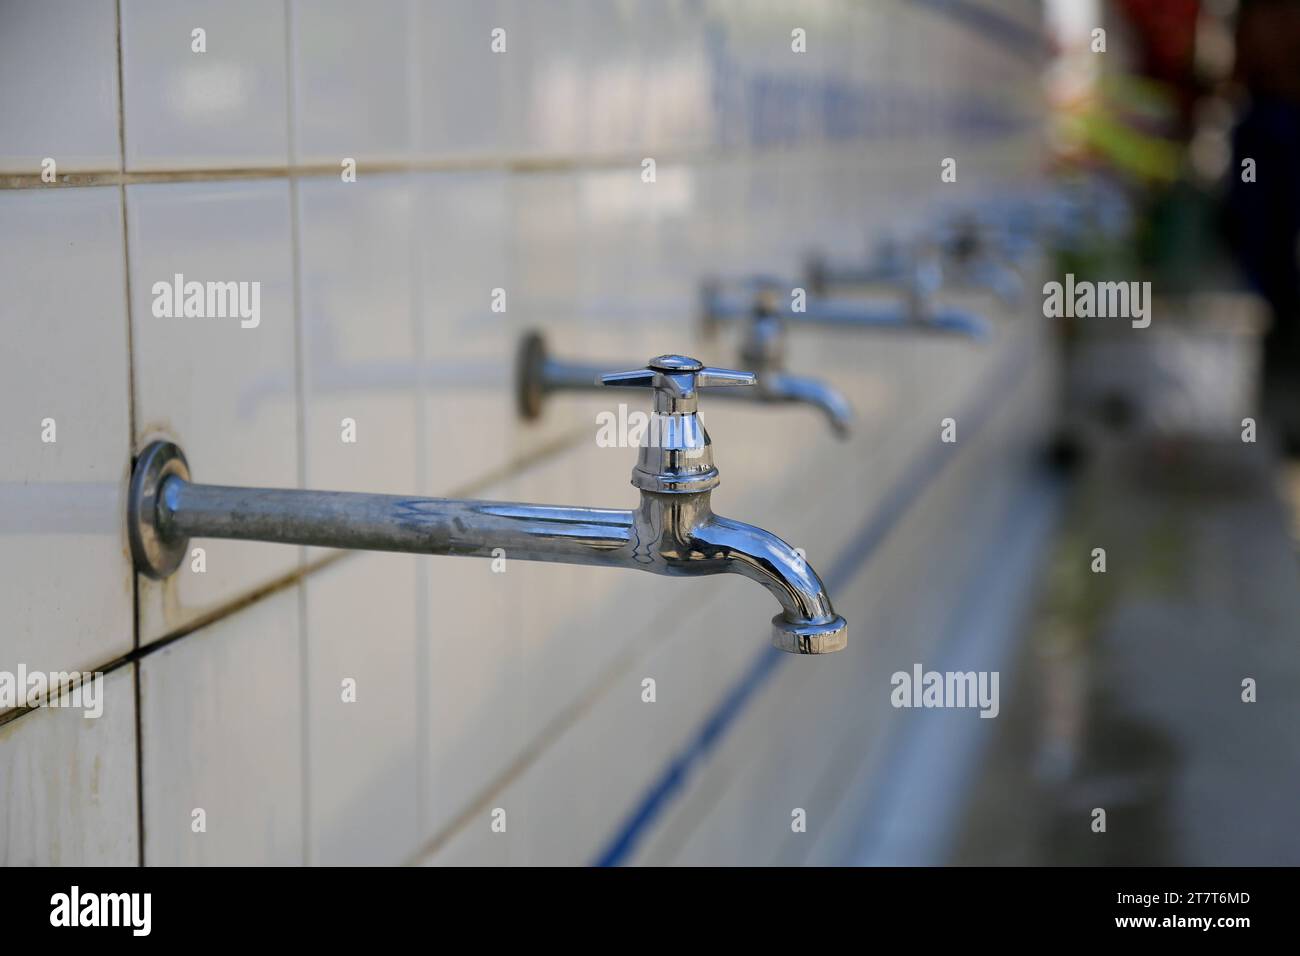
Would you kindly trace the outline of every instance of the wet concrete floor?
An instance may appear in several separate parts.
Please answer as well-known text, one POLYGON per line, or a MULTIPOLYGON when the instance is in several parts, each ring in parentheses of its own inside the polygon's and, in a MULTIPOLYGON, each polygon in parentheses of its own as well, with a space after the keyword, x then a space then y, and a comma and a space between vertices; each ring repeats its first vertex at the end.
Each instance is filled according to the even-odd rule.
POLYGON ((1043 575, 1042 594, 1026 636, 1014 686, 1004 687, 1000 734, 980 771, 951 861, 964 864, 1166 865, 1300 865, 1300 574, 1285 472, 1263 445, 1149 439, 1118 441, 1097 451, 1078 477, 1043 575), (1106 571, 1093 572, 1095 548, 1105 548, 1106 571), (1255 681, 1255 702, 1242 701, 1246 680, 1255 681), (1105 810, 1105 831, 1097 832, 1097 809, 1105 810))

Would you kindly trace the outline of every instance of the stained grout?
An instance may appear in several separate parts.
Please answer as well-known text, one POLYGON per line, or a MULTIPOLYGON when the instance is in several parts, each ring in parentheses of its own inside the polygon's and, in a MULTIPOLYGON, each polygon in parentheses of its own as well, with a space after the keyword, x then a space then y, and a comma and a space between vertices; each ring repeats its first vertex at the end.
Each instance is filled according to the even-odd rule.
MULTIPOLYGON (((303 313, 302 251, 300 219, 300 191, 296 173, 291 167, 288 178, 291 256, 292 310, 294 338, 294 386, 296 397, 295 427, 297 448, 297 476, 299 487, 307 487, 307 439, 306 435, 307 399, 304 354, 305 335, 303 313)), ((299 685, 301 821, 302 861, 304 865, 311 865, 311 787, 310 744, 311 734, 309 680, 310 675, 307 595, 301 579, 295 583, 299 639, 299 685)), ((284 64, 285 74, 287 147, 290 158, 297 154, 295 95, 292 3, 284 0, 284 64)), ((299 565, 307 564, 308 547, 297 548, 299 565)))
MULTIPOLYGON (((763 151, 735 150, 663 151, 647 147, 636 153, 561 155, 537 157, 476 155, 423 160, 357 160, 357 174, 388 174, 406 172, 513 172, 522 173, 625 169, 639 171, 642 159, 652 155, 660 166, 696 164, 766 155, 763 151)), ((48 189, 160 183, 331 177, 339 176, 340 166, 336 164, 307 163, 253 168, 207 168, 148 171, 94 170, 61 174, 54 183, 43 182, 39 173, 0 173, 0 190, 48 189)), ((768 155, 785 154, 789 149, 767 151, 768 155)))
MULTIPOLYGON (((124 314, 126 325, 127 365, 128 443, 126 461, 133 461, 137 422, 136 411, 135 355, 132 321, 130 243, 126 185, 118 185, 123 240, 122 253, 124 302, 124 314)), ((143 867, 146 862, 145 798, 144 791, 142 693, 140 667, 132 667, 132 688, 134 707, 134 727, 137 828, 137 865, 143 867)), ((117 80, 117 105, 119 162, 122 169, 126 166, 125 138, 126 134, 121 0, 115 3, 115 33, 117 80)), ((132 649, 138 652, 140 645, 140 596, 139 575, 131 573, 132 612, 132 649)))
MULTIPOLYGON (((863 139, 836 143, 812 142, 805 144, 778 143, 768 147, 717 147, 657 149, 650 144, 634 152, 562 154, 532 156, 488 154, 419 159, 358 159, 357 176, 405 173, 432 173, 499 172, 523 174, 553 172, 590 172, 628 170, 639 175, 643 159, 653 157, 659 167, 702 166, 725 162, 750 162, 796 156, 805 153, 821 156, 841 150, 851 155, 865 148, 871 141, 863 139)), ((194 182, 249 181, 338 177, 341 167, 336 163, 291 163, 261 167, 210 167, 132 171, 123 170, 89 170, 60 174, 54 183, 44 182, 39 173, 0 172, 0 191, 11 191, 194 182)))
MULTIPOLYGON (((417 634, 414 650, 415 776, 415 818, 417 835, 426 832, 429 799, 428 784, 431 762, 429 754, 432 747, 430 689, 433 656, 432 652, 430 603, 426 566, 418 561, 411 567, 415 585, 415 615, 417 634)), ((415 227, 423 201, 423 196, 414 205, 411 240, 408 246, 408 263, 413 280, 409 283, 410 311, 415 320, 411 325, 413 353, 422 360, 427 356, 424 316, 424 295, 422 264, 427 260, 425 231, 415 227)), ((408 129, 412 144, 422 142, 423 136, 422 85, 420 81, 419 39, 422 35, 423 7, 415 3, 410 9, 414 21, 407 37, 408 129)), ((424 493, 429 486, 428 391, 422 378, 414 385, 416 440, 415 477, 417 492, 424 493)), ((406 185, 413 186, 414 173, 407 171, 406 185)))

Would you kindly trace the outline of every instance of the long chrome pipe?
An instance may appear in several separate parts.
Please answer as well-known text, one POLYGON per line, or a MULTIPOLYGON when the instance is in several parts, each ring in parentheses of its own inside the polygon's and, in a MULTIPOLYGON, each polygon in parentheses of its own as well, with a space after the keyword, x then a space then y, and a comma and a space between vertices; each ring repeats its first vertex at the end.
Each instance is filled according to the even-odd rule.
POLYGON ((336 548, 463 556, 492 557, 494 549, 503 549, 511 558, 579 564, 611 563, 611 553, 628 548, 634 523, 632 511, 312 490, 257 488, 196 484, 172 475, 162 483, 157 510, 157 526, 165 538, 211 538, 249 540, 336 548))

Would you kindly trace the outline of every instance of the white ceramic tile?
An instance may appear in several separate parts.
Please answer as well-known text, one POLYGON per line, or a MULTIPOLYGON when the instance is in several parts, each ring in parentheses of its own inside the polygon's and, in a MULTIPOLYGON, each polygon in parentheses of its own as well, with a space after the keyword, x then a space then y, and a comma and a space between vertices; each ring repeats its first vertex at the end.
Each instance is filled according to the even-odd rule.
POLYGON ((0 359, 0 449, 0 602, 5 608, 5 638, 0 644, 0 669, 12 671, 20 662, 33 670, 83 669, 103 664, 132 648, 132 577, 124 532, 125 490, 130 458, 128 330, 125 315, 120 190, 110 188, 9 191, 0 195, 0 322, 9 340, 0 359), (53 442, 42 441, 45 419, 53 419, 53 442))
POLYGON ((290 29, 294 50, 294 150, 296 162, 338 165, 344 157, 364 160, 393 161, 408 156, 413 138, 413 62, 419 54, 413 30, 417 13, 414 0, 380 0, 361 5, 341 0, 294 0, 290 7, 290 29))
POLYGON ((49 0, 43 3, 8 3, 0 13, 0 128, 6 132, 0 145, 0 172, 40 174, 45 157, 56 160, 56 173, 121 169, 118 123, 117 21, 114 0, 49 0))
POLYGON ((509 788, 496 795, 487 803, 473 808, 467 815, 464 824, 415 861, 420 866, 478 867, 510 865, 513 861, 513 845, 516 841, 515 803, 509 788))
MULTIPOLYGON (((543 332, 550 353, 563 357, 582 357, 591 353, 584 337, 591 323, 582 313, 579 292, 583 266, 581 202, 578 183, 580 176, 568 171, 513 175, 509 181, 510 217, 508 236, 512 295, 509 317, 513 344, 527 329, 543 332)), ((515 453, 524 456, 573 435, 576 429, 584 429, 589 416, 572 417, 556 410, 568 400, 563 395, 555 402, 547 402, 539 419, 525 422, 515 417, 515 453)))
POLYGON ((288 160, 288 71, 284 4, 245 0, 121 0, 121 15, 126 165, 129 170, 266 167, 284 165, 288 160), (193 52, 195 29, 206 30, 206 52, 193 52))
MULTIPOLYGON (((522 731, 536 740, 528 749, 536 754, 504 791, 482 794, 480 803, 503 803, 509 797, 513 823, 511 863, 577 865, 592 861, 735 680, 767 645, 769 617, 777 608, 753 583, 732 575, 695 580, 662 578, 633 572, 517 563, 503 577, 510 578, 514 656, 521 674, 517 692, 522 731), (641 680, 648 676, 656 679, 659 701, 651 706, 640 701, 641 680), (599 781, 589 776, 592 766, 600 766, 599 781), (580 707, 577 716, 565 716, 568 707, 580 707)), ((636 493, 625 487, 625 501, 601 497, 625 485, 630 462, 577 451, 523 474, 502 489, 505 496, 548 501, 579 476, 582 499, 597 504, 631 503, 636 493)), ((434 860, 473 859, 493 848, 471 821, 434 860)), ((751 494, 743 479, 731 473, 738 492, 729 499, 728 515, 753 518, 768 500, 783 500, 782 494, 751 494)), ((768 504, 762 516, 782 515, 777 524, 801 525, 796 509, 774 509, 768 504)), ((788 486, 797 483, 798 475, 782 475, 788 486)))
POLYGON ((253 604, 230 617, 183 638, 144 658, 140 664, 141 739, 146 865, 294 865, 304 862, 302 674, 299 593, 291 586, 253 604), (205 810, 206 831, 195 833, 195 809, 205 810))
MULTIPOLYGON (((577 705, 605 674, 637 628, 628 622, 629 607, 654 606, 655 594, 634 586, 669 580, 617 570, 516 561, 507 553, 499 572, 486 560, 441 557, 429 559, 430 760, 428 785, 430 837, 437 837, 478 801, 490 799, 511 766, 536 747, 542 747, 567 708, 577 705)), ((634 503, 636 494, 627 484, 632 458, 614 464, 566 453, 482 492, 485 499, 602 506, 634 503)))
POLYGON ((702 9, 704 23, 701 30, 707 82, 708 126, 712 131, 709 146, 734 150, 748 143, 748 104, 750 91, 746 75, 739 65, 736 48, 735 24, 744 7, 743 0, 705 0, 702 9))
MULTIPOLYGON (((666 624, 681 607, 692 607, 712 590, 708 581, 654 576, 625 569, 514 561, 500 577, 510 590, 505 616, 512 643, 512 661, 519 676, 515 693, 520 722, 514 737, 528 742, 604 683, 641 637, 666 624)), ((637 492, 628 483, 635 456, 634 450, 595 447, 594 441, 532 467, 493 492, 493 497, 542 503, 631 508, 637 504, 637 492)))
POLYGON ((307 669, 308 770, 307 776, 310 811, 308 862, 315 865, 395 865, 407 860, 417 842, 417 786, 420 761, 417 746, 417 696, 425 691, 417 664, 416 586, 422 570, 415 556, 382 554, 353 556, 309 577, 304 584, 307 669))
POLYGON ((517 125, 512 119, 512 77, 517 68, 513 51, 527 41, 520 5, 512 0, 486 0, 464 4, 454 0, 436 0, 419 6, 417 33, 420 49, 417 95, 416 148, 423 159, 454 156, 499 157, 508 153, 522 139, 517 125), (495 30, 504 30, 505 52, 493 52, 495 30))
POLYGON ((545 4, 514 0, 501 10, 513 27, 509 80, 512 85, 507 97, 508 104, 509 142, 515 152, 524 155, 580 155, 585 144, 587 115, 584 107, 588 90, 586 66, 577 39, 580 29, 576 7, 570 0, 551 0, 545 4))
POLYGON ((705 17, 702 5, 690 0, 645 0, 636 7, 632 29, 638 39, 645 66, 643 101, 644 126, 642 141, 649 150, 693 151, 710 145, 714 132, 711 113, 713 77, 709 68, 709 37, 704 31, 705 17))
POLYGON ((496 173, 433 173, 416 175, 418 310, 423 355, 421 360, 426 438, 426 493, 447 495, 504 467, 516 453, 512 438, 519 429, 512 386, 518 317, 529 309, 527 289, 516 280, 512 259, 509 177, 496 173), (492 310, 494 301, 503 303, 505 312, 492 310))
POLYGON ((427 740, 426 776, 423 785, 425 830, 422 841, 441 835, 498 780, 537 730, 520 722, 520 670, 515 655, 516 637, 511 627, 516 596, 514 565, 507 557, 504 573, 495 573, 489 560, 454 557, 419 558, 428 600, 428 618, 422 638, 426 643, 427 673, 425 677, 427 740))
POLYGON ((746 194, 749 172, 747 164, 733 160, 719 160, 693 165, 690 172, 694 179, 695 206, 691 219, 694 236, 688 243, 695 252, 693 267, 688 267, 686 281, 692 294, 698 294, 698 282, 707 277, 733 279, 746 275, 755 268, 749 257, 748 249, 750 220, 746 194))
MULTIPOLYGON (((627 634, 635 629, 635 621, 628 621, 630 589, 635 581, 651 577, 620 569, 515 561, 502 576, 510 590, 505 619, 513 641, 513 663, 520 675, 517 693, 522 732, 530 739, 584 695, 626 645, 627 634)), ((534 466, 494 491, 494 497, 547 504, 599 507, 630 507, 635 501, 635 491, 625 484, 632 465, 623 468, 606 456, 568 452, 534 466)), ((654 590, 637 592, 637 608, 641 598, 654 601, 654 590)))
POLYGON ((587 714, 568 727, 510 787, 516 823, 513 861, 533 865, 587 865, 599 859, 677 754, 682 752, 730 677, 716 651, 724 639, 696 606, 674 616, 675 629, 638 637, 637 657, 600 688, 587 714), (601 766, 599 786, 575 787, 573 781, 587 778, 590 766, 601 766), (654 680, 654 701, 644 700, 646 679, 654 680), (706 641, 689 632, 702 626, 710 631, 706 641))
MULTIPOLYGON (((425 372, 415 348, 411 270, 413 252, 411 188, 405 176, 362 177, 355 185, 330 178, 303 180, 299 193, 307 485, 314 488, 411 494, 418 492, 417 459, 424 444, 417 427, 418 391, 425 372), (355 442, 343 440, 346 419, 355 423, 355 442)), ((417 654, 417 579, 423 579, 423 564, 411 555, 359 555, 309 577, 305 583, 308 683, 310 829, 308 859, 313 864, 393 864, 409 857, 417 829, 417 695, 424 690, 417 654), (342 680, 356 681, 356 701, 344 702, 342 680)))
POLYGON ((332 177, 307 179, 298 184, 298 198, 305 428, 306 484, 314 488, 408 494, 417 494, 417 462, 424 443, 417 426, 418 394, 430 370, 419 360, 413 306, 414 225, 413 190, 405 175, 380 175, 346 184, 332 177))
POLYGON ((586 118, 586 150, 597 155, 625 154, 646 145, 645 110, 650 72, 641 37, 636 27, 640 5, 634 0, 607 2, 600 0, 575 0, 586 75, 584 90, 586 118))
MULTIPOLYGON (((198 482, 288 488, 298 485, 298 404, 296 394, 289 186, 285 180, 254 182, 152 184, 127 188, 135 375, 137 446, 159 435, 177 441, 186 453, 193 478, 198 482), (255 325, 240 317, 171 317, 154 315, 155 283, 173 283, 177 273, 187 282, 260 282, 260 314, 255 325)), ((196 574, 189 560, 165 583, 140 579, 140 640, 149 641, 295 569, 300 549, 287 545, 209 540, 193 542, 206 550, 206 572, 196 574)))
MULTIPOLYGON (((473 497, 503 498, 507 491, 499 485, 480 487, 486 477, 507 468, 515 456, 543 444, 561 426, 526 426, 517 422, 512 379, 518 332, 545 309, 537 302, 563 303, 566 262, 571 275, 572 227, 563 214, 564 193, 548 204, 540 201, 530 220, 541 233, 533 249, 547 259, 529 262, 528 281, 515 281, 514 256, 523 245, 513 214, 516 182, 500 173, 418 175, 420 237, 419 298, 425 366, 426 493, 446 495, 474 487, 473 497), (492 291, 504 288, 506 312, 492 312, 492 291)), ((490 561, 435 556, 424 560, 429 611, 426 629, 428 672, 428 769, 424 788, 427 837, 436 836, 515 760, 536 729, 520 722, 513 608, 517 606, 515 565, 507 559, 506 573, 494 573, 490 561)))
POLYGON ((95 709, 103 708, 99 717, 87 717, 83 709, 55 707, 38 708, 0 727, 0 866, 135 866, 138 861, 138 836, 133 665, 127 665, 102 677, 95 709))
MULTIPOLYGON (((690 254, 685 221, 695 213, 699 199, 694 169, 680 164, 658 165, 655 183, 643 182, 635 165, 625 169, 603 169, 579 174, 577 184, 578 210, 581 226, 578 265, 579 281, 577 307, 582 321, 580 353, 571 357, 615 363, 615 368, 636 367, 659 353, 688 351, 688 333, 693 332, 696 308, 695 281, 673 273, 675 257, 690 254)), ((606 408, 612 396, 624 401, 634 398, 626 393, 596 394, 595 400, 606 408)), ((700 268, 698 258, 691 269, 700 268)))
POLYGON ((568 171, 531 173, 512 176, 509 183, 510 209, 510 251, 513 283, 518 290, 518 306, 513 310, 512 319, 530 323, 544 321, 550 324, 578 325, 573 309, 581 263, 582 199, 577 175, 568 171))

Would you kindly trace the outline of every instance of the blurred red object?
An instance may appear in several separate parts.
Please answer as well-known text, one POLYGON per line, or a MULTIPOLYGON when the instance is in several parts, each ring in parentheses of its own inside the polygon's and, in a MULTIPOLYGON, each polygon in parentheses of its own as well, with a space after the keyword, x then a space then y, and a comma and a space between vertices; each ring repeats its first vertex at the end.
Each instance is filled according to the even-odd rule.
POLYGON ((1118 8, 1132 27, 1136 44, 1137 62, 1133 65, 1138 73, 1166 84, 1176 97, 1181 121, 1180 126, 1186 132, 1190 132, 1193 108, 1198 92, 1194 67, 1197 24, 1200 11, 1200 0, 1116 0, 1118 8))

